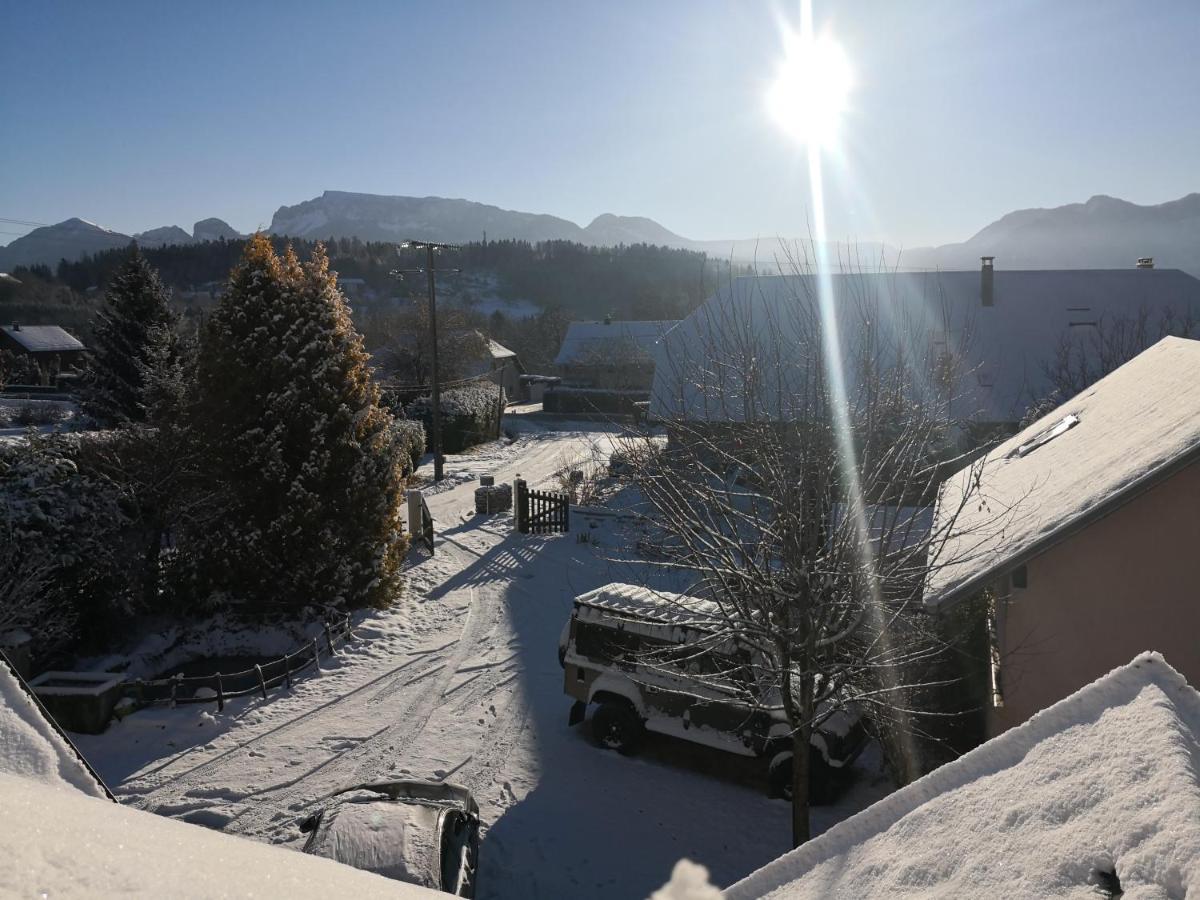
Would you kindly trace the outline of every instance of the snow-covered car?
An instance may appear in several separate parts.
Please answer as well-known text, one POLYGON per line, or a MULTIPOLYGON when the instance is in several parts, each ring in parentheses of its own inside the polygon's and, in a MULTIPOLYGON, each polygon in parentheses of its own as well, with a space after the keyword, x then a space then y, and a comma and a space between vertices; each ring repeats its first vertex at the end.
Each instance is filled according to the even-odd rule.
POLYGON ((310 834, 303 851, 390 878, 467 898, 474 897, 479 843, 479 810, 468 789, 455 784, 400 780, 352 786, 335 794, 331 802, 299 824, 302 832, 310 834))
MULTIPOLYGON (((790 797, 793 753, 790 731, 780 704, 768 702, 744 683, 734 684, 751 669, 738 646, 713 649, 713 635, 704 628, 707 601, 684 595, 659 593, 634 585, 614 583, 578 596, 560 640, 559 659, 565 670, 564 692, 575 699, 568 722, 572 726, 583 722, 592 706, 592 734, 599 745, 628 754, 635 751, 645 731, 651 731, 741 755, 765 759, 771 795, 790 797)), ((845 708, 831 709, 814 730, 810 742, 810 802, 829 803, 836 797, 839 770, 846 770, 868 742, 861 714, 845 708)))

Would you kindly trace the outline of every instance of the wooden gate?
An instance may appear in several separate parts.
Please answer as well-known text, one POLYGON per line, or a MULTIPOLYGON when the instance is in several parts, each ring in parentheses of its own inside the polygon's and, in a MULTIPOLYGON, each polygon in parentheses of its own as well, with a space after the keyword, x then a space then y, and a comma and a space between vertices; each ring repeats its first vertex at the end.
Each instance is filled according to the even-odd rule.
POLYGON ((523 479, 517 479, 514 483, 514 514, 517 528, 520 533, 533 533, 538 534, 564 532, 569 532, 569 495, 563 492, 531 490, 523 479))
POLYGON ((434 553, 434 531, 433 520, 422 492, 415 489, 410 489, 407 496, 408 508, 409 529, 413 539, 425 544, 431 555, 434 553))

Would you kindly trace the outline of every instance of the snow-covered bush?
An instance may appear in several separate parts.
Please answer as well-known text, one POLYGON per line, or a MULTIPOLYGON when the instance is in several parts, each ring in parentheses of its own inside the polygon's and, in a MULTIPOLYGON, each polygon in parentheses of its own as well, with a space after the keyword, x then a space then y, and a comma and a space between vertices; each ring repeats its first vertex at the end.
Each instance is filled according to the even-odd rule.
POLYGON ((203 332, 197 371, 197 395, 193 410, 193 434, 206 450, 205 472, 226 488, 225 508, 212 525, 188 537, 192 583, 199 598, 228 594, 255 612, 296 610, 311 604, 387 605, 399 590, 399 570, 408 542, 399 522, 406 458, 396 439, 391 415, 379 406, 379 393, 367 365, 368 359, 320 244, 309 262, 302 264, 290 250, 281 259, 261 233, 250 239, 225 293, 203 332))
POLYGON ((0 444, 0 630, 23 629, 32 633, 43 651, 81 634, 96 641, 116 620, 131 611, 131 596, 123 574, 124 532, 130 521, 122 508, 120 488, 110 482, 81 471, 76 461, 77 441, 69 437, 29 435, 26 439, 0 444))
MULTIPOLYGON (((496 438, 499 424, 498 417, 503 407, 501 388, 489 382, 479 382, 443 391, 440 396, 443 453, 458 453, 470 447, 496 438)), ((432 420, 432 401, 430 397, 421 397, 409 404, 405 411, 408 418, 423 421, 428 435, 432 420)))
POLYGON ((416 469, 421 457, 425 453, 426 437, 425 428, 421 421, 409 419, 399 419, 394 422, 393 428, 400 450, 407 455, 409 463, 404 474, 409 474, 416 469))
POLYGON ((63 404, 49 401, 30 401, 21 404, 14 409, 10 416, 12 424, 20 426, 34 426, 52 424, 64 421, 70 416, 69 411, 63 404))

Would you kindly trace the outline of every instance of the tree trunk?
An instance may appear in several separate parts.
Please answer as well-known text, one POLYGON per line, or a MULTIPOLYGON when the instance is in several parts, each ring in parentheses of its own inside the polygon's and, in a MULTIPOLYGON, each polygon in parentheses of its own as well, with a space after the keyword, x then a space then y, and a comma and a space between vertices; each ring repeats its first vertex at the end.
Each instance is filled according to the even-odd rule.
POLYGON ((161 550, 161 544, 165 528, 159 524, 152 531, 151 538, 147 546, 143 562, 142 599, 148 610, 158 610, 158 594, 160 583, 159 561, 161 550))
POLYGON ((790 657, 784 651, 781 683, 784 709, 792 734, 792 832, 793 846, 797 847, 810 839, 809 802, 810 752, 809 748, 812 728, 812 684, 810 679, 802 674, 799 679, 799 690, 793 676, 790 657), (800 703, 796 702, 798 692, 800 703))
POLYGON ((793 731, 792 740, 793 757, 792 774, 792 835, 793 847, 797 847, 810 840, 809 799, 810 757, 810 737, 811 727, 806 724, 793 731))

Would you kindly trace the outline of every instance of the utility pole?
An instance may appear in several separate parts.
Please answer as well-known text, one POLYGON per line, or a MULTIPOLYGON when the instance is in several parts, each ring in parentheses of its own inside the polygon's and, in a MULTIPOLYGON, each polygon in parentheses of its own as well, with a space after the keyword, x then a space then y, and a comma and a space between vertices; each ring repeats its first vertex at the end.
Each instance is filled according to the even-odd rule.
MULTIPOLYGON (((401 249, 424 249, 426 253, 426 264, 424 268, 394 270, 390 274, 401 279, 408 274, 425 274, 427 278, 430 326, 431 352, 431 399, 432 403, 431 420, 432 435, 431 442, 434 459, 434 482, 443 481, 444 458, 442 451, 442 443, 436 312, 436 289, 435 284, 436 260, 435 253, 444 250, 461 250, 457 245, 411 240, 400 244, 401 249)), ((441 270, 448 272, 461 272, 459 268, 441 270)))

